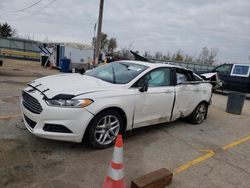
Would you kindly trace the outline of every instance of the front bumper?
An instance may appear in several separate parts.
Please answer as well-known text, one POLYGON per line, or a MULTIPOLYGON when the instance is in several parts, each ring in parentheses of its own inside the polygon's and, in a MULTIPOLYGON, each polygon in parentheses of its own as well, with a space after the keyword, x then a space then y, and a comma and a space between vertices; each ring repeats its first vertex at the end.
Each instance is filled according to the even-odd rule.
POLYGON ((23 106, 22 99, 21 102, 21 108, 25 125, 30 132, 35 135, 40 137, 57 140, 75 142, 81 142, 86 129, 89 123, 94 116, 84 108, 70 108, 52 107, 47 105, 43 99, 43 97, 39 91, 36 91, 32 93, 27 93, 38 100, 43 109, 43 111, 39 114, 33 113, 23 106), (53 132, 44 130, 44 126, 49 124, 50 126, 57 125, 62 125, 67 129, 71 132, 53 132))

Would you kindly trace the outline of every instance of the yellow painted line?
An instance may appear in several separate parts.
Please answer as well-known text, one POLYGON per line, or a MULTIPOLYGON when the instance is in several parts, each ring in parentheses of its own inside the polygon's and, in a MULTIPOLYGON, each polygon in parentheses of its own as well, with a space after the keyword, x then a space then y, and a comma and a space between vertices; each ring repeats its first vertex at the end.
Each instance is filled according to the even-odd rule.
MULTIPOLYGON (((216 152, 212 150, 199 150, 202 151, 208 152, 206 154, 191 161, 179 167, 174 171, 174 175, 175 175, 184 171, 199 163, 200 163, 212 157, 216 154, 216 152)), ((222 147, 222 148, 224 151, 234 147, 240 144, 245 142, 250 141, 250 135, 248 136, 243 138, 235 141, 222 147)))
POLYGON ((26 52, 11 50, 0 50, 0 54, 5 55, 12 55, 23 56, 36 57, 40 57, 40 53, 30 52, 26 52))
POLYGON ((250 140, 250 135, 248 136, 233 142, 222 147, 223 150, 227 150, 236 146, 242 143, 246 142, 250 140))
POLYGON ((19 117, 23 116, 21 114, 17 114, 15 115, 1 116, 0 115, 0 120, 6 120, 18 117, 19 117))
POLYGON ((191 161, 179 167, 174 171, 174 175, 175 175, 184 171, 197 164, 202 162, 203 161, 208 159, 214 156, 215 154, 215 152, 211 150, 207 150, 208 153, 191 161))

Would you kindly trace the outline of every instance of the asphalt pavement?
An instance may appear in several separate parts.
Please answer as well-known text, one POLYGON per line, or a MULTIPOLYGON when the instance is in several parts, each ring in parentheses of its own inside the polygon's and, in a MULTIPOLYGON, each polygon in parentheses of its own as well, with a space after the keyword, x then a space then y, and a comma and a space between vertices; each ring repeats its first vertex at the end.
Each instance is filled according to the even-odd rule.
MULTIPOLYGON (((200 188, 217 188, 221 187, 234 188, 238 187, 243 188, 248 188, 250 184, 250 103, 249 99, 245 103, 242 115, 235 115, 225 112, 227 99, 225 95, 213 94, 213 103, 210 107, 207 120, 203 123, 199 125, 193 125, 180 120, 171 123, 156 125, 135 130, 126 134, 124 138, 125 173, 127 186, 129 188, 131 180, 147 173, 158 169, 164 167, 174 172, 173 183, 168 187, 175 188, 200 188)), ((19 187, 54 188, 58 187, 63 188, 73 187, 100 188, 105 177, 112 154, 113 148, 102 150, 94 150, 84 143, 79 144, 75 143, 61 142, 39 138, 31 134, 25 129, 24 124, 20 115, 20 110, 19 106, 21 91, 25 86, 27 82, 39 77, 57 73, 56 71, 43 69, 37 64, 22 64, 10 64, 0 68, 0 187, 19 187)))

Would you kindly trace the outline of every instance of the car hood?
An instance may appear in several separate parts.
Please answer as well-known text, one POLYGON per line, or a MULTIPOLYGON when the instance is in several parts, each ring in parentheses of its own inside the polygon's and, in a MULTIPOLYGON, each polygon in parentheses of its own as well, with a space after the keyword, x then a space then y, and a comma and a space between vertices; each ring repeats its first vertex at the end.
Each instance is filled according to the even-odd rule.
POLYGON ((112 84, 93 77, 85 75, 77 74, 78 73, 74 74, 61 74, 49 76, 37 79, 29 83, 28 85, 43 93, 48 98, 52 98, 58 95, 66 94, 69 95, 74 95, 74 96, 83 94, 87 93, 96 92, 114 89, 119 88, 121 88, 121 85, 112 84))

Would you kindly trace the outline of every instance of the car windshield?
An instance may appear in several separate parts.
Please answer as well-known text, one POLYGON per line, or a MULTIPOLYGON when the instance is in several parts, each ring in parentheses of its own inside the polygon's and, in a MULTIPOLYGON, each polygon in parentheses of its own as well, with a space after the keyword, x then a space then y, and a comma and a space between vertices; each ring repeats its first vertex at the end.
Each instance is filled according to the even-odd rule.
POLYGON ((106 64, 88 71, 84 74, 86 75, 95 77, 101 79, 101 80, 116 84, 125 84, 131 81, 132 80, 141 73, 149 67, 142 65, 134 63, 124 62, 114 62, 112 63, 106 64))

